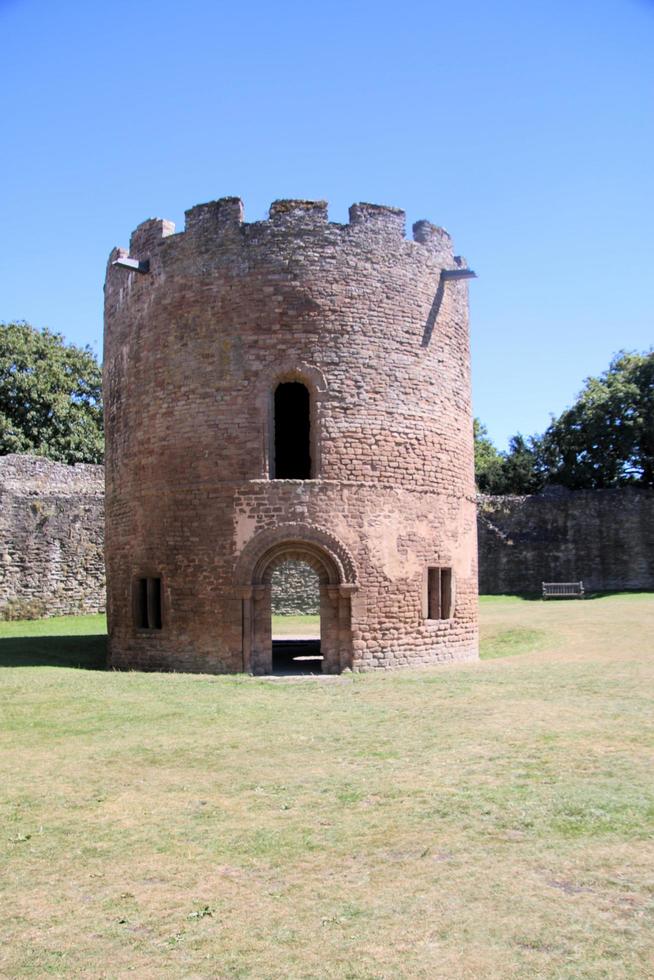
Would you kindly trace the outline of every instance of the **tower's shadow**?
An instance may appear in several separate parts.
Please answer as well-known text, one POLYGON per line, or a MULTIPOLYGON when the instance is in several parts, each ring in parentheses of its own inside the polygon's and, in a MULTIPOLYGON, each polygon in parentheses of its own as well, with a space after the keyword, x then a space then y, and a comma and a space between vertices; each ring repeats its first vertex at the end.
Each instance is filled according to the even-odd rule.
POLYGON ((106 670, 106 645, 107 637, 103 635, 75 635, 71 636, 54 635, 50 636, 20 637, 0 638, 0 667, 24 667, 43 666, 77 668, 92 670, 106 670))

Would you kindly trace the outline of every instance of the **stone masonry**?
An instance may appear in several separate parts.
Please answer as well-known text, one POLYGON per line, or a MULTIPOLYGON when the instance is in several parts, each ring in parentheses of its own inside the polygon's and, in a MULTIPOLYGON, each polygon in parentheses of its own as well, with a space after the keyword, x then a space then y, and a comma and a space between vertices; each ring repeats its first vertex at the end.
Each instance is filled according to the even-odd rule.
POLYGON ((478 499, 479 573, 480 592, 484 594, 540 593, 542 581, 583 581, 586 591, 607 591, 629 589, 654 590, 654 490, 636 487, 608 490, 568 491, 562 488, 552 488, 539 495, 494 497, 480 495, 478 499))
POLYGON ((105 585, 103 543, 104 482, 102 466, 79 464, 73 467, 35 457, 11 454, 0 458, 0 618, 34 618, 39 616, 103 611, 105 606, 105 585))
POLYGON ((271 576, 272 598, 272 615, 299 615, 306 614, 315 615, 320 613, 320 600, 319 579, 314 570, 308 565, 302 562, 288 561, 276 566, 271 576))
MULTIPOLYGON (((573 492, 552 488, 540 495, 493 497, 480 495, 477 500, 480 593, 485 594, 539 594, 542 580, 583 580, 588 591, 654 590, 654 490, 635 488, 573 492)), ((103 611, 105 601, 103 557, 104 517, 104 479, 102 466, 66 466, 30 456, 0 456, 0 617, 103 611)), ((318 613, 320 600, 318 576, 303 562, 287 561, 276 565, 271 576, 273 612, 277 614, 318 613)))
POLYGON ((466 269, 445 231, 423 220, 414 226, 412 242, 404 237, 404 212, 368 204, 353 205, 348 225, 329 223, 325 202, 277 201, 271 206, 269 220, 244 224, 241 200, 229 198, 191 208, 181 234, 167 220, 147 220, 132 234, 129 251, 114 248, 109 259, 105 289, 106 548, 110 662, 114 667, 262 673, 271 671, 271 577, 276 566, 290 559, 309 563, 320 579, 321 649, 324 672, 472 659, 477 656, 477 574, 466 269), (288 455, 309 461, 301 477, 284 475, 288 455), (306 394, 306 409, 288 410, 289 386, 306 394))

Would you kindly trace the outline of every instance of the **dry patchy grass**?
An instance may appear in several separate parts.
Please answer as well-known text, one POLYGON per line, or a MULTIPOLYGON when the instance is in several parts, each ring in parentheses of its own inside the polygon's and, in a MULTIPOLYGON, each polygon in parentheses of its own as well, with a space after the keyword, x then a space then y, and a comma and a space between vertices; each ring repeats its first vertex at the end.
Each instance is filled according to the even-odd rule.
MULTIPOLYGON (((654 887, 654 790, 651 777, 654 597, 619 596, 589 601, 541 603, 507 599, 482 603, 484 650, 490 658, 477 665, 335 679, 276 680, 120 673, 52 666, 9 666, 1 672, 2 749, 0 850, 3 864, 0 974, 21 977, 371 978, 640 978, 654 975, 651 921, 654 887)), ((46 655, 39 637, 15 650, 17 624, 1 624, 0 658, 42 664, 46 655), (29 659, 30 642, 41 651, 29 659)), ((54 643, 61 663, 74 631, 54 643)))

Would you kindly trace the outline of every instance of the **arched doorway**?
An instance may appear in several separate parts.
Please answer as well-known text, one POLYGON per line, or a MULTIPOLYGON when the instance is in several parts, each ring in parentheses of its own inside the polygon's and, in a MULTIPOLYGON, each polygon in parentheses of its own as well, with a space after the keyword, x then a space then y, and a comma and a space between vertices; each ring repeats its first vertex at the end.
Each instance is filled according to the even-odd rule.
POLYGON ((271 575, 272 629, 272 669, 274 674, 286 674, 290 673, 309 674, 322 672, 322 661, 320 633, 320 579, 315 569, 305 562, 285 557, 275 565, 271 575))
POLYGON ((315 527, 303 525, 282 525, 260 533, 243 550, 237 566, 237 580, 241 582, 242 615, 243 670, 255 674, 267 674, 273 672, 273 657, 271 619, 271 583, 274 570, 279 564, 290 560, 305 563, 313 569, 319 580, 320 636, 320 652, 323 673, 338 673, 352 665, 351 596, 357 587, 354 563, 347 549, 330 534, 315 527))

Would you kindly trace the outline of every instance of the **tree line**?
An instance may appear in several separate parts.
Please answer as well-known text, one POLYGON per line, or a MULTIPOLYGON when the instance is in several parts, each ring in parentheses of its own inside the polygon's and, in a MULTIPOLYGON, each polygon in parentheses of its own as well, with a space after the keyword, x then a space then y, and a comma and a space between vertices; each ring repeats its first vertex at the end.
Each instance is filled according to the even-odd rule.
MULTIPOLYGON (((506 453, 497 450, 480 420, 474 422, 475 467, 478 490, 491 494, 527 494, 540 491, 550 483, 574 489, 608 488, 629 485, 654 486, 654 349, 641 353, 619 352, 602 375, 588 378, 575 403, 551 423, 542 435, 513 435, 506 453)), ((39 330, 24 322, 0 323, 0 454, 30 453, 66 463, 87 462, 102 463, 104 450, 101 369, 91 348, 67 344, 62 336, 47 329, 39 330)))
POLYGON ((633 485, 654 487, 654 348, 644 353, 621 352, 614 356, 607 370, 598 377, 589 377, 573 405, 552 421, 543 434, 526 437, 519 433, 510 439, 508 451, 502 453, 496 449, 480 421, 475 419, 475 467, 478 490, 491 494, 528 494, 538 492, 548 485, 558 485, 573 489, 601 489, 633 485))

